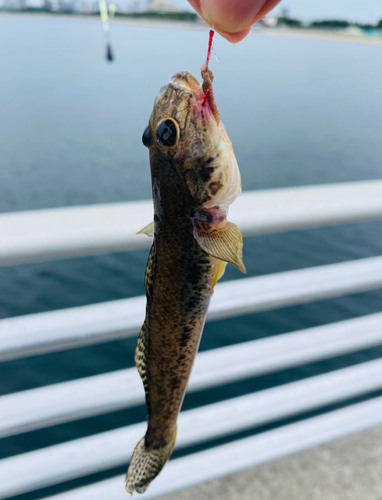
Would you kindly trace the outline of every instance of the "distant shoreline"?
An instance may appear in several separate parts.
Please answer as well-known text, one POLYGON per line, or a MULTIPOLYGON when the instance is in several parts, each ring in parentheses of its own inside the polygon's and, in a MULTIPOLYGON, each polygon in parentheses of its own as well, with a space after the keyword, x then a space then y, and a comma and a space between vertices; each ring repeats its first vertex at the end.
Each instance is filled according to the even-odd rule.
POLYGON ((254 28, 251 33, 256 35, 273 36, 283 36, 303 39, 322 40, 346 43, 353 43, 371 45, 382 45, 382 36, 354 35, 341 30, 329 29, 310 29, 298 28, 294 29, 288 28, 254 28))
MULTIPOLYGON (((297 38, 301 39, 322 40, 346 43, 351 43, 380 46, 382 45, 382 36, 372 36, 352 34, 342 30, 330 29, 322 29, 290 28, 286 27, 278 28, 264 28, 255 26, 251 31, 251 35, 257 36, 261 35, 265 36, 297 38)), ((153 26, 171 28, 187 27, 189 29, 206 31, 210 29, 203 21, 183 21, 167 19, 152 19, 143 17, 137 18, 118 16, 112 20, 112 24, 123 24, 153 26)), ((41 12, 18 12, 0 11, 0 15, 9 16, 17 16, 50 17, 65 18, 75 20, 85 20, 93 22, 100 22, 96 15, 84 14, 73 14, 41 12)))

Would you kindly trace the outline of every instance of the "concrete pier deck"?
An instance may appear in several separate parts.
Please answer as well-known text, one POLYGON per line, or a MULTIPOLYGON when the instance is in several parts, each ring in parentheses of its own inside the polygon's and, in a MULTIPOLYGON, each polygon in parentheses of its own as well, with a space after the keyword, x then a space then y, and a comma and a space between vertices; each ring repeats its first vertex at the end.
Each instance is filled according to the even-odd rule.
POLYGON ((382 425, 369 430, 336 440, 318 447, 311 449, 264 464, 168 495, 162 496, 160 500, 309 500, 382 500, 382 425))

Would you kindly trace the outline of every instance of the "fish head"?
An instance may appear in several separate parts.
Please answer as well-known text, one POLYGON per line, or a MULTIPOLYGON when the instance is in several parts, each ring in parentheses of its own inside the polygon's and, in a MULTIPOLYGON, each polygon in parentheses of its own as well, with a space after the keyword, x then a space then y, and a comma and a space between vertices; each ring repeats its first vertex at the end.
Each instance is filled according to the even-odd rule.
POLYGON ((143 135, 143 142, 150 150, 152 170, 153 164, 158 157, 165 157, 170 160, 175 170, 183 181, 183 185, 190 196, 191 203, 195 209, 208 208, 223 205, 229 206, 241 192, 241 181, 238 167, 232 146, 218 113, 212 89, 206 93, 198 79, 187 71, 181 71, 174 75, 168 84, 161 89, 155 100, 153 111, 148 126, 143 135))

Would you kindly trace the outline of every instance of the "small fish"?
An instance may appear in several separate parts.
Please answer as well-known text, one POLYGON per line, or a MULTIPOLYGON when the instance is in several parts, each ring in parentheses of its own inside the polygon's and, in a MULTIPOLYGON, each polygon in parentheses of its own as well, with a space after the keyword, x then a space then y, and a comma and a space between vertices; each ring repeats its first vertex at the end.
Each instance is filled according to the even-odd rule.
POLYGON ((216 283, 224 273, 228 261, 246 273, 242 257, 242 238, 239 228, 227 219, 228 206, 241 194, 241 177, 231 142, 220 119, 212 87, 213 75, 206 65, 202 68, 203 85, 189 72, 183 71, 176 74, 157 96, 149 123, 143 134, 143 144, 149 148, 154 206, 154 222, 145 227, 141 232, 154 237, 146 269, 145 284, 147 298, 146 317, 140 333, 135 353, 135 362, 144 385, 148 417, 147 431, 134 450, 126 478, 126 491, 143 493, 168 461, 175 445, 178 416, 201 337, 210 300, 216 283))

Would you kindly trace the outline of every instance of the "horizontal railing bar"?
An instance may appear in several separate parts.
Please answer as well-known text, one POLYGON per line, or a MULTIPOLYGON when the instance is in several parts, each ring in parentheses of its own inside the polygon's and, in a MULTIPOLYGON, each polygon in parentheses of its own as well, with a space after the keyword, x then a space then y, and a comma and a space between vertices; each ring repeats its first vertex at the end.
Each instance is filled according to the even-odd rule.
MULTIPOLYGON (((233 345, 199 353, 196 359, 188 388, 189 392, 205 389, 282 369, 307 363, 382 344, 382 313, 375 314, 299 331, 233 345)), ((3 437, 77 419, 133 406, 144 403, 144 391, 136 367, 132 368, 16 393, 0 397, 0 437, 3 437)))
MULTIPOLYGON (((382 359, 351 367, 247 395, 183 412, 179 419, 177 448, 182 448, 238 432, 269 422, 307 411, 381 388, 382 384, 382 359)), ((113 467, 126 463, 136 443, 145 431, 145 423, 131 426, 110 431, 16 456, 0 461, 0 473, 4 479, 0 483, 0 497, 4 498, 113 467)))
MULTIPOLYGON (((325 414, 223 445, 171 461, 150 486, 144 497, 148 500, 245 469, 343 437, 371 428, 382 423, 382 397, 380 397, 325 414)), ((124 489, 124 476, 119 476, 104 481, 46 498, 45 500, 103 500, 107 499, 120 500, 126 500, 126 493, 124 489)))
MULTIPOLYGON (((0 255, 0 265, 10 265, 52 259, 58 259, 143 248, 150 246, 150 240, 142 235, 136 236, 136 232, 149 223, 152 218, 152 201, 142 201, 141 202, 119 203, 0 214, 0 232, 1 236, 0 255)), ((246 192, 236 201, 230 210, 230 219, 238 224, 244 235, 248 235, 364 220, 382 217, 382 180, 369 181, 246 192)))
MULTIPOLYGON (((382 287, 382 257, 371 257, 347 262, 273 274, 265 276, 241 279, 218 284, 213 297, 207 319, 211 320, 304 303, 325 298, 330 298, 344 294, 376 289, 382 287)), ((137 297, 115 301, 0 320, 0 361, 49 352, 127 337, 137 334, 143 322, 145 311, 145 297, 137 297)))

